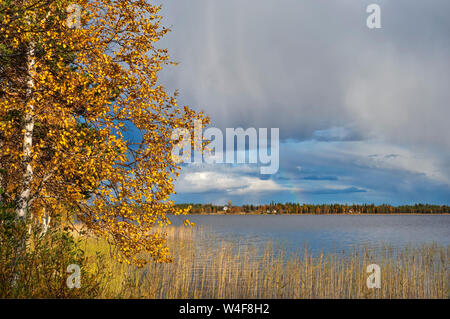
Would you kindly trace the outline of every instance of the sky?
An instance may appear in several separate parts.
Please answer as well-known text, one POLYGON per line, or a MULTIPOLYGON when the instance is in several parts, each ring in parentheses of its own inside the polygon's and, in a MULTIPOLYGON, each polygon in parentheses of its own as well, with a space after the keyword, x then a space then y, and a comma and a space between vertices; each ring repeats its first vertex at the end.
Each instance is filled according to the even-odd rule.
POLYGON ((159 79, 170 92, 178 88, 180 94, 179 103, 210 115, 211 125, 225 132, 225 128, 280 128, 279 170, 276 174, 262 175, 258 164, 186 164, 176 184, 177 194, 172 198, 178 203, 211 203, 222 205, 231 200, 233 204, 259 204, 272 202, 329 203, 385 203, 396 205, 418 203, 450 204, 450 28, 450 0, 276 0, 164 0, 162 12, 164 25, 172 30, 161 43, 179 66, 166 68, 159 79), (381 9, 381 29, 369 29, 366 24, 368 4, 377 3, 381 9))

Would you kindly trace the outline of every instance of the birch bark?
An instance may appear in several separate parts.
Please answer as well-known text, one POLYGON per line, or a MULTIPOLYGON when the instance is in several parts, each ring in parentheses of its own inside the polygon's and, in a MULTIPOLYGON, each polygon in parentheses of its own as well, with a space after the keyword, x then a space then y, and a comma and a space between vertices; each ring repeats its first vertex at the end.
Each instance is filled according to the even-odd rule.
POLYGON ((34 85, 33 75, 35 70, 36 57, 35 56, 35 45, 32 41, 29 45, 27 52, 27 68, 26 91, 26 96, 27 104, 25 114, 24 136, 23 139, 23 149, 22 166, 24 170, 22 177, 22 186, 21 191, 17 199, 15 211, 17 219, 26 219, 29 211, 29 205, 31 198, 31 189, 33 177, 33 169, 31 163, 32 157, 33 134, 35 121, 34 112, 34 106, 32 102, 28 104, 28 102, 32 100, 34 85))

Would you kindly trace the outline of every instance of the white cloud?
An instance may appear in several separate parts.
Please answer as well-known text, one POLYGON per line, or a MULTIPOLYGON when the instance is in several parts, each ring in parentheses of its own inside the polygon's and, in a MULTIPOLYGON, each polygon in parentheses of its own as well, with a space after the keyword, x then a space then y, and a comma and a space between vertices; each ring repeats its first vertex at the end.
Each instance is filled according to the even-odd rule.
POLYGON ((228 172, 207 170, 193 171, 184 171, 176 183, 176 189, 177 193, 198 193, 223 192, 232 195, 236 195, 255 194, 267 192, 294 191, 294 188, 288 188, 278 184, 274 181, 269 179, 264 180, 254 176, 244 175, 248 168, 240 169, 237 167, 233 168, 229 168, 228 172))

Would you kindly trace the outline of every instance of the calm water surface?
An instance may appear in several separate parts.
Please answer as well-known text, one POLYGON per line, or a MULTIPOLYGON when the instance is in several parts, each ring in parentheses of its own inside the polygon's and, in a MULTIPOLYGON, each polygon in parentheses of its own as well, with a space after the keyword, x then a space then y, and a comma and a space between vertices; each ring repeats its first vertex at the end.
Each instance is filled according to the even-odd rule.
MULTIPOLYGON (((416 245, 435 243, 445 246, 450 245, 450 215, 191 215, 186 217, 209 231, 225 236, 243 239, 256 244, 264 244, 267 240, 286 243, 290 249, 301 250, 306 246, 314 253, 324 251, 347 250, 353 246, 364 245, 375 248, 385 244, 395 247, 401 247, 409 244, 416 245)), ((173 224, 180 224, 185 217, 172 217, 173 224)))

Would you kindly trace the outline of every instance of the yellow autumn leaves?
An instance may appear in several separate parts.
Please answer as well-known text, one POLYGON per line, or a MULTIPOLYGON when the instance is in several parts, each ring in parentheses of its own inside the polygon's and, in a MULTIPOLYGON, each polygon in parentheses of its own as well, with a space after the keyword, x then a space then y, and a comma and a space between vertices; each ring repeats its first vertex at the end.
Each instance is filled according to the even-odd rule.
POLYGON ((155 231, 154 225, 168 223, 167 213, 181 214, 186 212, 175 209, 168 197, 174 193, 173 178, 179 173, 179 167, 172 161, 171 152, 175 142, 171 140, 172 129, 181 127, 191 129, 195 120, 209 121, 202 113, 197 113, 187 107, 181 108, 177 106, 176 94, 171 95, 158 82, 158 72, 165 66, 171 64, 167 51, 156 47, 157 43, 168 31, 160 25, 159 7, 145 1, 123 0, 35 1, 13 1, 16 6, 6 13, 9 23, 0 25, 6 31, 0 39, 2 47, 24 53, 31 40, 36 46, 32 94, 26 95, 24 82, 27 75, 20 60, 8 61, 8 77, 2 77, 0 101, 0 128, 2 135, 1 168, 7 172, 2 182, 13 203, 21 187, 23 147, 23 115, 31 109, 34 123, 31 166, 33 167, 32 194, 28 210, 37 216, 44 210, 50 214, 63 214, 86 225, 90 229, 116 245, 118 260, 142 266, 151 258, 160 262, 170 261, 164 235, 155 231), (74 2, 82 8, 81 28, 68 29, 65 23, 65 7, 74 2), (126 127, 132 131, 132 135, 126 133, 126 127))

